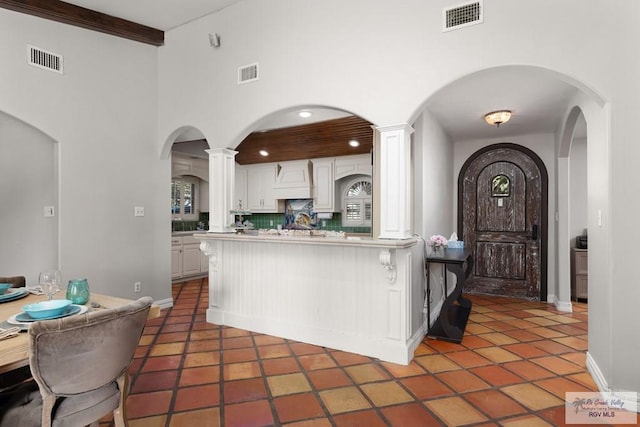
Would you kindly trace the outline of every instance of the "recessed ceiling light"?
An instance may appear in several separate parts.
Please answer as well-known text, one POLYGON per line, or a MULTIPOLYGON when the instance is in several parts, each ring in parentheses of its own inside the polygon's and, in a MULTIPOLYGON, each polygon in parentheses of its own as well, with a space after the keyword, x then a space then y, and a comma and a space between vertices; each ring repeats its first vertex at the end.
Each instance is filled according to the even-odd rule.
POLYGON ((307 118, 311 116, 312 114, 311 112, 307 111, 300 111, 298 114, 299 116, 303 118, 307 118))
POLYGON ((269 155, 269 152, 265 150, 260 150, 259 153, 260 155, 265 157, 269 155))
POLYGON ((349 143, 350 146, 353 147, 358 147, 360 145, 359 141, 355 140, 350 140, 349 143))

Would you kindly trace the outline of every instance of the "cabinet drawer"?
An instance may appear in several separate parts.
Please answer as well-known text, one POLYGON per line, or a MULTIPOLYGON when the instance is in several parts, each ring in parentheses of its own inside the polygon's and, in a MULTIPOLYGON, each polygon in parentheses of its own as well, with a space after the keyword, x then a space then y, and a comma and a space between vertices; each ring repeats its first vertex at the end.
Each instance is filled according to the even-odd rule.
POLYGON ((588 297, 588 280, 587 276, 583 276, 579 275, 581 276, 576 276, 575 281, 575 297, 578 298, 583 299, 587 299, 588 297))
POLYGON ((182 245, 182 237, 172 237, 171 242, 172 246, 177 245, 182 245))
POLYGON ((588 252, 584 251, 585 252, 577 252, 576 250, 575 255, 575 274, 587 274, 588 272, 588 252))
POLYGON ((183 245, 192 244, 199 244, 200 242, 201 241, 197 239, 192 236, 183 236, 182 239, 182 243, 183 245))

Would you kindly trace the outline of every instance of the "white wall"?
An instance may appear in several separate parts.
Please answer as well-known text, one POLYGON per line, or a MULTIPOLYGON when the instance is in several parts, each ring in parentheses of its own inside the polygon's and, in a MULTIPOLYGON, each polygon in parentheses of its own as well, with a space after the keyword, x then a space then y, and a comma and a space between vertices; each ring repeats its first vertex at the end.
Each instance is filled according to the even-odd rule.
MULTIPOLYGON (((160 300, 170 298, 170 226, 169 193, 170 171, 169 161, 160 159, 156 135, 157 123, 157 48, 7 10, 0 8, 0 51, 3 55, 0 76, 0 111, 19 119, 51 137, 59 147, 59 195, 58 206, 60 267, 64 281, 77 277, 86 277, 93 291, 130 298, 145 294, 160 300), (64 75, 28 66, 25 60, 27 43, 64 56, 64 75), (136 218, 133 214, 134 206, 145 206, 145 216, 136 218), (134 281, 142 282, 142 294, 133 294, 134 281)), ((26 260, 33 270, 49 267, 51 256, 39 255, 26 260)), ((40 235, 28 232, 22 237, 32 246, 50 242, 40 240, 40 235)), ((13 215, 1 220, 18 225, 21 221, 13 215)), ((0 181, 12 178, 6 170, 0 170, 0 181)))
MULTIPOLYGON (((448 238, 456 229, 456 224, 454 204, 454 184, 451 178, 453 171, 453 144, 427 109, 414 123, 413 148, 414 189, 413 204, 414 232, 420 235, 427 241, 431 235, 442 235, 448 238)), ((431 291, 431 309, 435 310, 445 297, 442 287, 444 276, 444 270, 442 265, 432 264, 429 268, 431 291)), ((456 283, 449 280, 449 284, 456 283)), ((449 286, 450 291, 454 286, 449 286)))
POLYGON ((586 138, 577 138, 572 141, 569 160, 570 176, 570 204, 570 225, 571 247, 575 247, 575 237, 583 234, 584 230, 587 229, 587 211, 588 202, 587 185, 587 142, 586 138))
POLYGON ((58 267, 58 226, 57 217, 44 217, 44 206, 54 206, 54 213, 58 211, 57 196, 57 145, 52 139, 17 119, 0 112, 0 205, 0 276, 25 276, 28 283, 38 283, 39 271, 58 267))

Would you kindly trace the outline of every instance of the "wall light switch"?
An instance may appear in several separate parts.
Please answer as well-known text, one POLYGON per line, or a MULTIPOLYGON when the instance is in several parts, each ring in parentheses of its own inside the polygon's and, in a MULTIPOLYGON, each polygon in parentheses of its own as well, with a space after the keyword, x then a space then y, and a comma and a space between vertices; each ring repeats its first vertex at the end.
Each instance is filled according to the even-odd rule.
POLYGON ((55 215, 54 206, 45 206, 44 209, 44 217, 54 217, 55 215))
POLYGON ((143 217, 144 215, 144 207, 134 207, 134 216, 139 217, 143 217))

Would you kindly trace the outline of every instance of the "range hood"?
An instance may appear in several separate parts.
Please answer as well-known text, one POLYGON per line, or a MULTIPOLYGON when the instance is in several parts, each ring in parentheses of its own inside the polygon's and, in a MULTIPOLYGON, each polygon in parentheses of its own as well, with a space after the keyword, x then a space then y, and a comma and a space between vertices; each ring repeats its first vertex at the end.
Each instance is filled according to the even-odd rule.
POLYGON ((279 169, 273 189, 275 198, 278 199, 308 199, 313 198, 312 165, 311 161, 307 160, 302 160, 298 161, 289 161, 279 163, 279 169))

